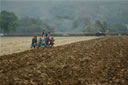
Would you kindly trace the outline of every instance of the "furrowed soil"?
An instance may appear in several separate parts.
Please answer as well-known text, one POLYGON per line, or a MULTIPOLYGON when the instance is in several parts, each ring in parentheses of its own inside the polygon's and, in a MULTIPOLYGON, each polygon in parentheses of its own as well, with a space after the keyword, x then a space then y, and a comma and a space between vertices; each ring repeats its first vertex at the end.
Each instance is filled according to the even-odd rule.
POLYGON ((3 56, 0 57, 0 85, 128 85, 128 36, 125 36, 121 37, 107 37, 95 39, 87 41, 82 41, 74 43, 61 46, 53 47, 41 48, 29 50, 19 53, 3 56))

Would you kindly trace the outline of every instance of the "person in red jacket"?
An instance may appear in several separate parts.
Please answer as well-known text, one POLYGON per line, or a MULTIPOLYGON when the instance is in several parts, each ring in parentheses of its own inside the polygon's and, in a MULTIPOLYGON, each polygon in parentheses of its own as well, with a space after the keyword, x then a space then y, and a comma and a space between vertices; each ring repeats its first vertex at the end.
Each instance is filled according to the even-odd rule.
POLYGON ((46 45, 49 45, 49 37, 46 33, 45 39, 46 45))

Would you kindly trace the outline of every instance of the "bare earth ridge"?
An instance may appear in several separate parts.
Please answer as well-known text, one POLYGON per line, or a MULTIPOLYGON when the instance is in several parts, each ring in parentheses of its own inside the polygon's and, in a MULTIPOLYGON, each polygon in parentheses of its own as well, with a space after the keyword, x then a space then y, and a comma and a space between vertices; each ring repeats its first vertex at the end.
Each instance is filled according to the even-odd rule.
POLYGON ((41 48, 29 50, 22 52, 9 55, 3 56, 0 57, 0 84, 3 85, 127 85, 128 83, 128 36, 124 36, 122 37, 107 37, 95 39, 87 41, 82 41, 70 44, 54 47, 50 48, 50 47, 45 48, 41 48))

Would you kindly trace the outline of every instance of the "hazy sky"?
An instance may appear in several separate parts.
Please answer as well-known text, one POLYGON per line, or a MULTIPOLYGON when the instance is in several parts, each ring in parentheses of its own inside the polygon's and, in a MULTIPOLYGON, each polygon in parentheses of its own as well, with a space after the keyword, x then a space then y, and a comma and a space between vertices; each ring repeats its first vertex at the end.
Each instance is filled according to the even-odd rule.
POLYGON ((0 0, 1 1, 128 1, 128 0, 0 0))

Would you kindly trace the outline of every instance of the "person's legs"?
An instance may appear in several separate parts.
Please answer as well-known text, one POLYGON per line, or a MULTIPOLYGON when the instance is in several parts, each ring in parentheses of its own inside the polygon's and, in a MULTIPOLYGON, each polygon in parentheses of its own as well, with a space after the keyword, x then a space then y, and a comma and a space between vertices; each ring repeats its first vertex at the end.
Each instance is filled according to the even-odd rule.
POLYGON ((35 49, 35 44, 34 47, 35 49))
POLYGON ((31 46, 31 48, 34 47, 34 43, 32 43, 31 46))
POLYGON ((46 45, 48 45, 48 42, 46 42, 46 45))

